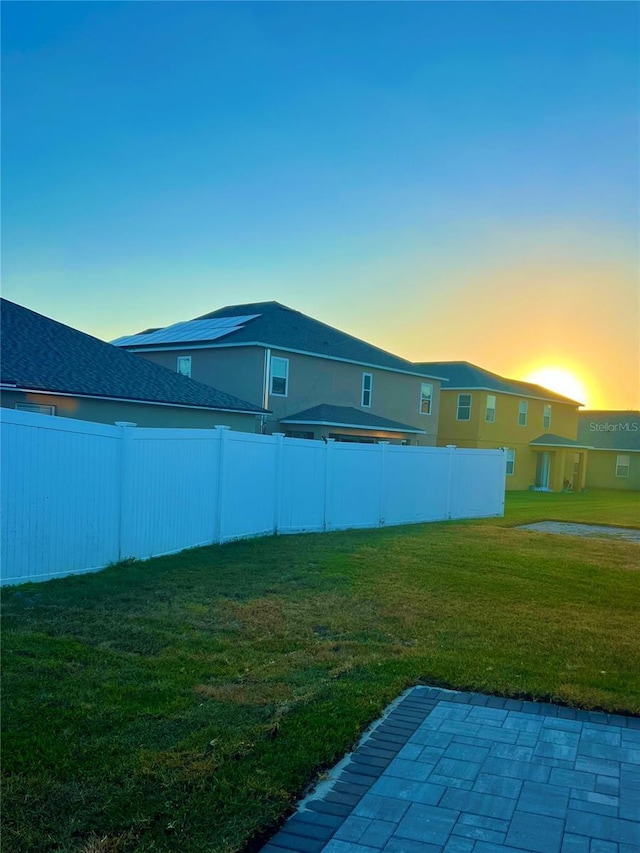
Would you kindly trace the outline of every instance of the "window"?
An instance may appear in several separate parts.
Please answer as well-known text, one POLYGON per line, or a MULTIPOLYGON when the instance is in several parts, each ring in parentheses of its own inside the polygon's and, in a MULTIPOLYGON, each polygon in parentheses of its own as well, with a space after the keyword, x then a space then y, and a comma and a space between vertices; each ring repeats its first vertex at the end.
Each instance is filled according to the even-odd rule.
POLYGON ((626 455, 618 454, 616 457, 616 477, 628 477, 630 468, 630 455, 626 455))
POLYGON ((519 404, 518 417, 518 424, 521 426, 527 426, 528 405, 527 401, 521 400, 519 404))
POLYGON ((485 421, 489 423, 494 423, 496 418, 496 396, 488 394, 486 400, 485 421))
POLYGON ((288 383, 289 361, 288 359, 273 356, 271 360, 271 380, 270 393, 276 396, 281 396, 286 397, 288 393, 288 383))
POLYGON ((56 407, 53 405, 44 405, 29 403, 15 403, 15 410, 31 412, 48 415, 56 415, 56 407))
POLYGON ((543 429, 550 429, 551 425, 551 405, 544 405, 543 418, 543 429))
POLYGON ((469 421, 470 419, 472 394, 459 394, 457 401, 457 421, 469 421))
POLYGON ((368 373, 362 373, 361 407, 371 407, 372 397, 372 374, 368 373))
POLYGON ((507 448, 506 473, 507 476, 514 474, 515 468, 515 461, 516 453, 515 449, 507 448))
POLYGON ((423 414, 430 414, 432 405, 433 387, 432 383, 421 383, 420 400, 420 405, 419 412, 423 414))
POLYGON ((191 377, 191 356, 177 356, 177 372, 184 376, 191 377))

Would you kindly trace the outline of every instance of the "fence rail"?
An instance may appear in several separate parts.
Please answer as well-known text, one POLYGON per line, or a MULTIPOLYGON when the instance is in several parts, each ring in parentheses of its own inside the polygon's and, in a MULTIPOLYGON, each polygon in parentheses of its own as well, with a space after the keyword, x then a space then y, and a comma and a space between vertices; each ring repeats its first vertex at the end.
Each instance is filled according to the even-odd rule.
POLYGON ((503 515, 505 456, 504 451, 322 442, 233 432, 222 426, 213 430, 155 429, 105 425, 2 409, 1 464, 1 583, 19 583, 96 570, 128 558, 142 559, 200 546, 253 536, 374 527, 448 519, 503 515))

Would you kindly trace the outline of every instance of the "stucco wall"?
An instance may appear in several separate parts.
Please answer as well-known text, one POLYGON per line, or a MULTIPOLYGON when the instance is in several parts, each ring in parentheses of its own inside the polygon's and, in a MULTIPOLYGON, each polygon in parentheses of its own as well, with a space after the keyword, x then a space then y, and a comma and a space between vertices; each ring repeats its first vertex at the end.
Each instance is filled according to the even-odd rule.
POLYGON ((595 488, 629 490, 640 490, 640 453, 636 452, 625 453, 624 451, 590 450, 586 481, 587 488, 595 488), (628 455, 630 460, 629 477, 616 477, 616 459, 618 455, 628 455))
POLYGON ((258 431, 259 420, 256 416, 225 412, 119 402, 9 391, 2 394, 1 403, 2 407, 15 408, 16 402, 24 402, 46 405, 55 405, 56 415, 81 420, 110 424, 120 421, 131 421, 142 427, 212 428, 217 424, 224 424, 234 430, 251 433, 258 431))

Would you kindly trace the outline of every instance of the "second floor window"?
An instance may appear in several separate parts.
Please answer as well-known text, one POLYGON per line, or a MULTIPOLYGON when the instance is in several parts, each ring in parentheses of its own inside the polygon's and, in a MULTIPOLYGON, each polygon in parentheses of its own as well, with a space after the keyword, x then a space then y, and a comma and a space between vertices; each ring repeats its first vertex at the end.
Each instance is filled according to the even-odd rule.
POLYGON ((368 373, 363 373, 362 376, 361 405, 364 407, 371 407, 372 399, 372 374, 368 373))
POLYGON ((543 416, 543 429, 550 429, 551 425, 551 405, 544 405, 543 416))
POLYGON ((518 424, 521 426, 527 426, 528 405, 527 401, 522 400, 519 404, 518 415, 518 424))
POLYGON ((433 385, 430 383, 421 383, 420 402, 419 412, 423 414, 430 414, 431 412, 433 392, 433 385))
POLYGON ((177 372, 182 375, 189 377, 191 377, 191 356, 177 356, 177 372))
POLYGON ((270 393, 276 396, 281 396, 286 397, 288 394, 288 382, 289 360, 285 358, 277 357, 273 356, 271 360, 271 374, 270 393))
POLYGON ((494 423, 496 418, 496 395, 487 395, 486 402, 485 418, 486 422, 490 423, 494 423))
POLYGON ((459 394, 457 402, 457 421, 469 421, 470 418, 472 395, 470 394, 459 394))

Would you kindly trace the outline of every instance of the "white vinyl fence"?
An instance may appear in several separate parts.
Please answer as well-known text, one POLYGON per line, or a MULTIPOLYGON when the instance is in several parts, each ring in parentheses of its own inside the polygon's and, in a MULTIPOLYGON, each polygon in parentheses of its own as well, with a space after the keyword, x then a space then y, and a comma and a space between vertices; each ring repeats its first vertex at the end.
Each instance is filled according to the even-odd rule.
POLYGON ((504 514, 505 464, 504 451, 325 442, 232 432, 225 427, 209 430, 137 428, 105 425, 2 408, 1 463, 1 583, 18 583, 95 570, 128 558, 143 559, 202 545, 261 535, 360 528, 504 514))

